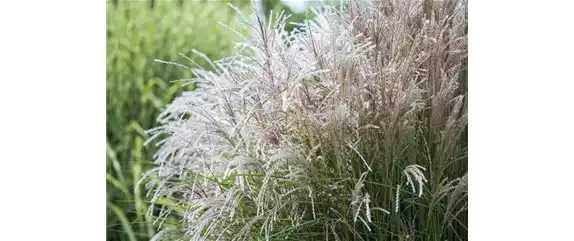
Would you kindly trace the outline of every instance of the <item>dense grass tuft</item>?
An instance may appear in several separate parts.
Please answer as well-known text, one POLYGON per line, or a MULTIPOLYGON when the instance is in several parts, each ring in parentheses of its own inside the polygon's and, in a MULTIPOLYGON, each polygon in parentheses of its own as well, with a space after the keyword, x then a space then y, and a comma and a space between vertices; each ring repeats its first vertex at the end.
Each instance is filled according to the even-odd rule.
POLYGON ((268 23, 254 16, 241 18, 240 26, 251 35, 245 36, 239 53, 213 63, 214 70, 193 69, 197 91, 185 93, 175 99, 159 117, 161 125, 151 130, 152 140, 159 139, 160 148, 155 157, 157 166, 146 174, 153 205, 150 211, 159 210, 159 224, 167 217, 178 217, 182 222, 166 222, 157 238, 199 240, 467 240, 468 181, 467 166, 467 90, 466 86, 467 30, 466 1, 396 0, 356 0, 343 8, 327 7, 314 13, 315 19, 302 24, 293 32, 285 31, 286 18, 275 14, 268 23))

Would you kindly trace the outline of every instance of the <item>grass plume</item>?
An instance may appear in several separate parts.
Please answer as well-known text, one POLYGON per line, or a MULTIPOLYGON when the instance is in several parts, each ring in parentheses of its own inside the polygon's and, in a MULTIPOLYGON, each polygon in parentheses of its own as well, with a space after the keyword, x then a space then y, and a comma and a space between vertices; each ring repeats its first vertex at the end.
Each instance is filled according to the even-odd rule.
POLYGON ((183 222, 169 224, 170 236, 194 240, 467 240, 468 181, 467 168, 467 90, 466 86, 467 26, 466 1, 396 0, 355 0, 344 6, 329 6, 313 9, 315 18, 307 21, 291 32, 286 31, 287 15, 275 14, 266 22, 255 16, 236 19, 249 35, 245 42, 237 44, 237 54, 214 62, 215 71, 191 68, 198 90, 177 97, 158 118, 160 125, 149 131, 153 138, 161 139, 155 161, 157 166, 146 175, 153 178, 147 184, 153 202, 163 209, 157 220, 169 215, 180 217, 183 222))

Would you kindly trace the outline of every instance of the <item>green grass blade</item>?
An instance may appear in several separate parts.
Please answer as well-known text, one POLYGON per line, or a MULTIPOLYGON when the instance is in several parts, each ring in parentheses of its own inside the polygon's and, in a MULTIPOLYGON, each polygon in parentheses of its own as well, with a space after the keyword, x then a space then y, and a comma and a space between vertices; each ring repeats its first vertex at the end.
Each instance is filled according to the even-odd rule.
POLYGON ((121 208, 109 202, 108 201, 107 205, 116 215, 117 217, 120 221, 122 225, 124 232, 127 234, 130 241, 137 241, 135 234, 132 229, 131 225, 128 220, 121 208))

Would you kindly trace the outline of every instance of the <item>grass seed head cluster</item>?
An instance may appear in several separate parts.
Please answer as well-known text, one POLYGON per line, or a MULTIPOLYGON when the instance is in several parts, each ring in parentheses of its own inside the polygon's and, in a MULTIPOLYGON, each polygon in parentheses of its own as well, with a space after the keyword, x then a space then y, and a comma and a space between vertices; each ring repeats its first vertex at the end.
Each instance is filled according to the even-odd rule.
POLYGON ((301 24, 292 32, 286 32, 287 15, 274 14, 266 21, 241 15, 237 20, 251 35, 236 44, 237 54, 212 63, 213 72, 200 68, 190 69, 198 89, 176 98, 157 119, 162 124, 151 130, 152 139, 159 138, 160 148, 155 157, 157 166, 145 176, 153 178, 147 184, 153 202, 159 208, 158 223, 168 216, 179 216, 183 222, 163 227, 162 238, 174 237, 192 240, 323 240, 462 240, 467 238, 467 98, 466 80, 467 24, 466 1, 454 0, 433 1, 429 0, 354 0, 344 7, 332 6, 312 10, 316 17, 301 24))

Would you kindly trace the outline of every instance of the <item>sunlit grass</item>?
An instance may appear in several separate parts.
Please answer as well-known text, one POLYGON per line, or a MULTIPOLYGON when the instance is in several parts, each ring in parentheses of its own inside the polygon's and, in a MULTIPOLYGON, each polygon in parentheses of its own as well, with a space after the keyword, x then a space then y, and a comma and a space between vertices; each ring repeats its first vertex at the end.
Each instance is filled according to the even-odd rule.
POLYGON ((342 8, 330 7, 314 12, 315 19, 298 25, 300 30, 286 32, 287 19, 276 11, 267 21, 256 16, 244 16, 239 27, 246 33, 239 53, 212 63, 213 69, 192 68, 195 79, 190 80, 199 89, 178 95, 159 116, 159 125, 149 131, 153 140, 161 140, 154 167, 146 176, 152 179, 146 184, 159 221, 171 216, 181 220, 159 227, 170 232, 166 240, 369 240, 466 240, 468 231, 467 102, 466 74, 467 42, 466 1, 396 0, 385 1, 357 0, 342 8))

